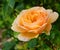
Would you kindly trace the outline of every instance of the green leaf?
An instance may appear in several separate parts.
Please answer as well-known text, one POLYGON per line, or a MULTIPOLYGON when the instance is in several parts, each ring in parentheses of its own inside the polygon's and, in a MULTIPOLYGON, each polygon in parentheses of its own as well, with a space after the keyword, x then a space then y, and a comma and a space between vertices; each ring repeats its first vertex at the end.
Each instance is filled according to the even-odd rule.
POLYGON ((14 9, 10 9, 12 8, 8 6, 7 2, 3 4, 2 10, 2 14, 4 21, 6 17, 7 18, 12 14, 13 10, 14 9))
POLYGON ((0 20, 0 28, 3 28, 4 27, 3 22, 4 21, 0 20))
POLYGON ((60 13, 60 3, 56 3, 55 6, 56 10, 60 13))
POLYGON ((15 0, 7 0, 9 6, 13 9, 15 4, 15 0))
POLYGON ((10 50, 15 46, 16 42, 17 41, 12 40, 11 42, 7 42, 3 43, 3 50, 10 50))
POLYGON ((27 44, 28 48, 31 48, 36 47, 37 43, 37 39, 32 39, 28 42, 28 46, 27 44))
POLYGON ((17 35, 21 33, 14 32, 13 35, 15 37, 19 36, 17 35))
POLYGON ((24 4, 22 3, 20 4, 18 4, 15 9, 18 13, 19 12, 24 9, 24 4))
POLYGON ((9 29, 5 29, 2 33, 2 38, 10 38, 12 36, 13 32, 9 29))

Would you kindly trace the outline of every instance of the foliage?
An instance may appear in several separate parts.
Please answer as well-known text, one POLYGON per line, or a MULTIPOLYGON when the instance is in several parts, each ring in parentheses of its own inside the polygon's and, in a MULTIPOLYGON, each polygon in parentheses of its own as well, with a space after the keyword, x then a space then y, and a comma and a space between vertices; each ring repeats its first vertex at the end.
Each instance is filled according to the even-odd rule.
POLYGON ((47 10, 47 8, 52 9, 55 11, 57 11, 60 15, 60 0, 0 0, 0 34, 2 35, 2 39, 1 42, 2 40, 2 45, 1 46, 3 47, 0 47, 4 50, 60 50, 60 16, 59 19, 54 23, 53 24, 50 36, 48 36, 44 34, 40 35, 37 39, 33 39, 27 42, 22 42, 17 39, 16 36, 18 33, 12 31, 11 29, 11 25, 13 21, 14 20, 21 10, 31 8, 29 7, 38 6, 42 6, 46 8, 47 10), (11 41, 6 41, 11 38, 13 37, 13 40, 11 41))

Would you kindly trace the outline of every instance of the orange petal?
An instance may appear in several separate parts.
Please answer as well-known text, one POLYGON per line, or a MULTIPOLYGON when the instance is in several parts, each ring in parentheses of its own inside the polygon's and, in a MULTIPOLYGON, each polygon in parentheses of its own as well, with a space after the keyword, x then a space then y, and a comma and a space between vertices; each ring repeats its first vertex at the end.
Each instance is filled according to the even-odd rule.
POLYGON ((46 35, 50 35, 50 31, 52 27, 52 25, 51 24, 47 24, 47 25, 44 31, 46 34, 46 35))
POLYGON ((20 29, 16 24, 11 27, 11 28, 13 31, 20 32, 20 29))
POLYGON ((57 12, 53 12, 53 11, 49 9, 47 10, 48 14, 48 15, 50 19, 50 23, 54 23, 58 18, 59 14, 57 12))
POLYGON ((38 28, 31 30, 29 30, 29 32, 33 32, 39 34, 43 33, 42 32, 45 28, 47 23, 44 24, 38 28))
POLYGON ((18 35, 17 38, 22 41, 28 41, 32 39, 33 38, 37 38, 39 34, 31 33, 22 33, 18 35))
POLYGON ((29 30, 24 27, 17 24, 16 21, 14 21, 11 28, 13 31, 20 32, 26 32, 26 30, 29 30))

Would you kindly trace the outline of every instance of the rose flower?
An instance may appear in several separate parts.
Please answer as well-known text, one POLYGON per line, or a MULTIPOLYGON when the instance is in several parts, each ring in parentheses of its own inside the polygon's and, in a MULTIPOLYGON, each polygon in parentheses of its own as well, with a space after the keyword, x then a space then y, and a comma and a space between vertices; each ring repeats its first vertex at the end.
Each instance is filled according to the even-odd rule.
POLYGON ((50 29, 51 31, 52 25, 51 24, 56 21, 58 17, 58 13, 56 12, 54 12, 50 9, 46 9, 42 7, 32 7, 32 8, 21 11, 20 13, 14 21, 11 28, 13 31, 19 32, 19 35, 17 37, 19 40, 24 41, 28 41, 33 38, 37 38, 39 35, 40 34, 44 33, 43 32, 47 34, 48 36, 50 33, 50 29))

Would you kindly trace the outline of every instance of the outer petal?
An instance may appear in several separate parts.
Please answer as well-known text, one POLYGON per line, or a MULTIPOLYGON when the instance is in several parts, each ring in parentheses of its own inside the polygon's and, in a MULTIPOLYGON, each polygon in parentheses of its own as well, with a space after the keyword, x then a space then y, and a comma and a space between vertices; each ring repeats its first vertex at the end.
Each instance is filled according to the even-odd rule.
POLYGON ((16 32, 24 32, 29 31, 27 30, 23 27, 22 26, 20 27, 15 24, 15 25, 12 26, 11 29, 16 32))
POLYGON ((50 35, 50 31, 52 27, 52 25, 51 24, 47 24, 47 25, 44 31, 46 34, 46 35, 50 35))
POLYGON ((51 23, 55 22, 58 18, 58 16, 59 16, 57 12, 54 12, 50 9, 48 9, 47 11, 48 13, 48 17, 49 15, 50 21, 51 23))
POLYGON ((21 29, 18 24, 21 16, 22 16, 23 12, 24 14, 26 10, 23 10, 17 17, 14 21, 11 28, 13 31, 20 32, 21 30, 21 29))
POLYGON ((47 9, 47 13, 49 14, 53 12, 51 9, 47 9))
POLYGON ((31 33, 22 33, 18 35, 17 38, 22 41, 28 41, 33 38, 37 38, 39 34, 31 33))
POLYGON ((37 6, 37 7, 30 8, 29 10, 31 11, 32 10, 36 10, 45 11, 45 9, 46 8, 42 7, 37 6))
POLYGON ((42 32, 45 28, 47 23, 44 24, 37 29, 31 30, 29 30, 29 32, 33 32, 37 34, 41 34, 42 32))
POLYGON ((11 27, 11 28, 13 31, 20 32, 20 29, 16 24, 11 27))
POLYGON ((17 21, 14 21, 11 28, 13 31, 20 32, 26 32, 26 29, 28 32, 28 29, 22 26, 17 26, 19 25, 15 22, 17 21))

